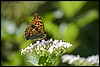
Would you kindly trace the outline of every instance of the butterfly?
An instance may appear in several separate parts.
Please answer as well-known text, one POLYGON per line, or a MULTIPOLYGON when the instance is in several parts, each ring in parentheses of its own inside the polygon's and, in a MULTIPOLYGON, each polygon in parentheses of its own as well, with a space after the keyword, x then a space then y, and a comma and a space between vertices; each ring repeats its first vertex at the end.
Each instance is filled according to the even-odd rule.
POLYGON ((46 36, 46 34, 44 34, 44 26, 41 16, 37 13, 35 13, 34 16, 34 18, 33 18, 31 23, 27 26, 24 32, 24 35, 27 40, 40 40, 45 38, 46 36))

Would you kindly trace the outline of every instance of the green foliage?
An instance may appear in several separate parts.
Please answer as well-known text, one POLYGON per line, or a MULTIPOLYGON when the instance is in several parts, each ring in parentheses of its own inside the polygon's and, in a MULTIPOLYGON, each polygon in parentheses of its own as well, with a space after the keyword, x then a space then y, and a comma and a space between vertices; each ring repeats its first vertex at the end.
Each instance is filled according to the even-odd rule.
POLYGON ((28 60, 26 60, 36 66, 38 66, 39 59, 30 55, 26 56, 28 57, 28 60))

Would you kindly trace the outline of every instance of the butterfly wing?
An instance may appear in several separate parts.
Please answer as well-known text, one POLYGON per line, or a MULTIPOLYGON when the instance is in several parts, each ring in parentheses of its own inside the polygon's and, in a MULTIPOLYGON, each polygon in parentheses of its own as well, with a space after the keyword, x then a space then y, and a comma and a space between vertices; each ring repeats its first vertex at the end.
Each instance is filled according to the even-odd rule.
POLYGON ((34 16, 33 20, 32 21, 27 27, 25 30, 25 33, 24 34, 26 39, 29 40, 29 39, 32 40, 33 39, 34 40, 38 40, 44 37, 44 25, 42 20, 38 13, 37 12, 34 16))
POLYGON ((35 25, 44 35, 44 26, 41 16, 37 13, 35 13, 34 18, 32 21, 33 25, 35 25))

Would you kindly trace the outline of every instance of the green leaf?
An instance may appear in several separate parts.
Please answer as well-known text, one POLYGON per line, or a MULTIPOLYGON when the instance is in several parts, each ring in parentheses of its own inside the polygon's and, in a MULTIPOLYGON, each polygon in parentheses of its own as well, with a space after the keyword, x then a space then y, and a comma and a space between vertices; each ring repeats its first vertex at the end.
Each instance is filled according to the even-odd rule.
POLYGON ((39 64, 42 65, 46 65, 46 63, 47 57, 43 56, 42 55, 39 59, 39 64))
POLYGON ((38 64, 39 59, 30 55, 27 55, 27 56, 29 60, 26 60, 36 66, 40 66, 38 64))
POLYGON ((42 66, 52 66, 52 63, 50 58, 45 56, 41 56, 39 59, 39 65, 42 66))

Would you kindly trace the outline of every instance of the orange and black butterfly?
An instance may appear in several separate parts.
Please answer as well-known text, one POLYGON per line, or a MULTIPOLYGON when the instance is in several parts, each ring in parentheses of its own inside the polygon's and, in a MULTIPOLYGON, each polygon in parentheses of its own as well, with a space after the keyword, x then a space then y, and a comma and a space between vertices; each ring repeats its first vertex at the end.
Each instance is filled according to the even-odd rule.
POLYGON ((46 36, 46 34, 44 34, 44 25, 42 19, 38 13, 35 13, 34 16, 34 18, 33 18, 31 23, 27 26, 24 32, 24 35, 27 40, 40 40, 45 38, 46 36))

